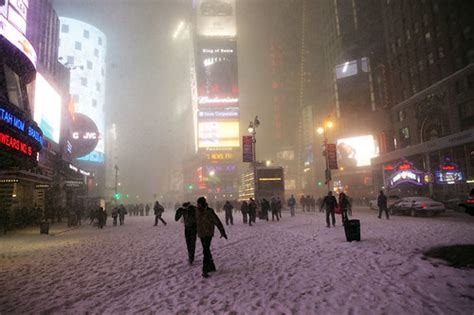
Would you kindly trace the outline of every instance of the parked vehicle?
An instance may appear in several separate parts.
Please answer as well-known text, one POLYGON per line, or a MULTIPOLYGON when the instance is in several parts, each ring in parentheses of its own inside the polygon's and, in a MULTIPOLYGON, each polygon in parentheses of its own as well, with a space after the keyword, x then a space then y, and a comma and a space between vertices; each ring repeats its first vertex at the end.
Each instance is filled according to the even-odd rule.
POLYGON ((474 189, 472 189, 469 196, 468 197, 465 201, 459 204, 459 207, 461 207, 465 209, 465 212, 472 216, 474 216, 474 189))
POLYGON ((468 197, 469 195, 467 194, 460 194, 456 196, 455 196, 452 198, 445 200, 442 201, 445 205, 447 209, 457 211, 463 211, 463 209, 461 205, 463 203, 470 197, 468 197))
MULTIPOLYGON (((399 196, 395 195, 390 195, 388 196, 387 197, 387 206, 388 208, 397 202, 400 201, 401 198, 399 196)), ((372 199, 374 200, 369 201, 369 207, 373 210, 379 210, 377 203, 377 199, 372 199)))
POLYGON ((390 213, 394 215, 399 215, 422 216, 434 216, 446 211, 446 207, 443 203, 435 201, 430 198, 426 197, 405 197, 391 206, 389 208, 390 213))

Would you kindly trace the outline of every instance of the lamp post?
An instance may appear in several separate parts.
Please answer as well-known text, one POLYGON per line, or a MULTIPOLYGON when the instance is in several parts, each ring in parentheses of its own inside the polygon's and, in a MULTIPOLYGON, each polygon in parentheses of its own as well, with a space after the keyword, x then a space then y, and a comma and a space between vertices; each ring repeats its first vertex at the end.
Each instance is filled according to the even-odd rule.
POLYGON ((115 180, 114 195, 115 205, 117 205, 117 201, 118 185, 119 185, 118 180, 118 174, 119 168, 116 164, 114 167, 115 173, 115 180))
POLYGON ((325 170, 325 178, 328 190, 329 191, 331 191, 331 172, 329 168, 328 151, 328 146, 327 131, 328 129, 332 129, 334 127, 334 123, 332 121, 328 120, 323 125, 323 126, 317 128, 317 133, 321 135, 323 135, 323 141, 325 156, 326 169, 325 170))
POLYGON ((257 193, 258 189, 257 189, 258 184, 256 170, 257 170, 256 149, 256 128, 258 128, 260 124, 260 121, 258 120, 258 116, 255 116, 254 121, 250 121, 248 128, 248 132, 252 135, 253 151, 253 159, 252 157, 253 162, 254 192, 254 197, 256 202, 258 199, 257 193))

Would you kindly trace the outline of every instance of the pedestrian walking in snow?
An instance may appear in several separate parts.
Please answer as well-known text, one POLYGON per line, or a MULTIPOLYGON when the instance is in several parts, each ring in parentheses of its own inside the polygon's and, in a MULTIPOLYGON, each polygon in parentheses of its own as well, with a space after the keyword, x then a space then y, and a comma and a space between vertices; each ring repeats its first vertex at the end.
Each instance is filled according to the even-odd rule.
POLYGON ((145 207, 145 212, 146 216, 148 216, 150 211, 150 207, 149 204, 146 204, 145 207))
POLYGON ((341 192, 339 195, 339 207, 341 210, 341 214, 342 224, 345 225, 348 220, 348 212, 351 207, 351 205, 347 196, 344 192, 341 192))
POLYGON ((229 221, 232 226, 233 224, 233 218, 232 211, 234 207, 233 207, 231 203, 227 200, 223 207, 223 208, 225 212, 225 219, 226 225, 229 225, 229 221))
POLYGON ((386 218, 389 219, 389 215, 387 205, 387 198, 382 190, 380 193, 377 199, 377 204, 379 208, 379 213, 378 218, 381 219, 382 213, 384 210, 386 214, 386 218))
POLYGON ((98 207, 95 215, 97 219, 98 223, 98 228, 102 229, 104 227, 105 223, 105 216, 104 209, 102 207, 98 207))
POLYGON ((167 224, 162 217, 163 212, 164 214, 164 209, 162 205, 158 202, 160 201, 156 201, 154 206, 155 222, 154 226, 157 226, 159 220, 166 226, 167 224))
POLYGON ((248 203, 244 200, 241 204, 241 205, 240 209, 243 217, 243 223, 246 224, 247 224, 248 216, 249 207, 248 209, 248 203))
POLYGON ((123 205, 120 205, 118 210, 119 214, 119 219, 120 225, 123 225, 124 223, 125 215, 128 213, 126 209, 123 205))
POLYGON ((263 198, 261 204, 261 210, 263 219, 269 220, 269 212, 271 211, 270 208, 270 204, 266 198, 263 198))
POLYGON ((217 271, 215 266, 210 248, 212 239, 214 235, 215 226, 217 227, 220 233, 223 238, 228 239, 223 225, 219 218, 213 209, 208 207, 205 197, 200 197, 197 201, 198 207, 196 213, 197 233, 200 238, 203 250, 203 262, 202 275, 205 279, 209 276, 209 272, 217 271))
POLYGON ((306 203, 306 199, 304 195, 303 194, 300 198, 300 204, 303 212, 305 211, 306 203))
POLYGON ((294 197, 293 193, 289 199, 288 198, 288 203, 287 203, 290 210, 290 212, 291 216, 295 216, 295 212, 296 200, 294 197))
POLYGON ((280 220, 282 217, 282 203, 280 198, 278 195, 277 200, 277 212, 279 216, 280 220))
POLYGON ((111 214, 113 219, 113 226, 117 226, 118 216, 119 215, 118 208, 116 207, 114 207, 111 214))
POLYGON ((335 216, 335 209, 338 205, 336 198, 333 196, 332 191, 329 191, 327 196, 325 196, 321 205, 321 210, 324 206, 326 210, 326 221, 328 229, 330 226, 330 217, 331 215, 332 223, 333 227, 335 227, 335 221, 336 223, 335 216))
POLYGON ((178 208, 175 215, 175 221, 179 221, 183 217, 185 232, 185 237, 188 253, 188 262, 191 266, 193 264, 195 253, 195 248, 197 235, 196 214, 196 207, 192 205, 188 202, 183 203, 182 207, 178 208))
POLYGON ((270 206, 272 214, 272 221, 274 221, 276 216, 277 221, 279 221, 278 209, 278 205, 277 201, 273 196, 271 199, 270 206))
POLYGON ((254 199, 253 201, 253 198, 250 198, 249 204, 248 209, 249 207, 249 226, 252 226, 252 222, 254 222, 255 224, 257 208, 257 205, 254 199))

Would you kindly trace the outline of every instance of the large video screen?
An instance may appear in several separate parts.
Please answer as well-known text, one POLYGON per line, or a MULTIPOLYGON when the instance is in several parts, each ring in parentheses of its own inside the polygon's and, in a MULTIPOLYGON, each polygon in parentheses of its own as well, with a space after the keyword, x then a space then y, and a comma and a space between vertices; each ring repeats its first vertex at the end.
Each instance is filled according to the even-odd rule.
POLYGON ((231 37, 235 37, 237 33, 236 31, 235 0, 198 0, 196 5, 197 17, 197 35, 204 36, 231 37))
POLYGON ((355 167, 366 166, 371 164, 371 159, 378 156, 379 152, 375 141, 373 135, 367 135, 365 136, 361 136, 342 139, 337 140, 338 162, 339 166, 346 168, 355 167))
POLYGON ((199 148, 222 147, 240 147, 239 134, 239 121, 217 121, 211 122, 205 121, 203 122, 199 122, 198 129, 198 136, 199 148))
POLYGON ((218 107, 220 108, 239 107, 239 102, 238 73, 237 66, 237 57, 236 42, 233 40, 219 39, 200 39, 198 42, 196 69, 198 92, 198 103, 199 109, 214 108, 218 107))
POLYGON ((34 119, 43 132, 44 136, 57 143, 59 143, 60 137, 61 106, 62 99, 58 92, 51 86, 41 74, 37 73, 36 77, 34 103, 34 119))

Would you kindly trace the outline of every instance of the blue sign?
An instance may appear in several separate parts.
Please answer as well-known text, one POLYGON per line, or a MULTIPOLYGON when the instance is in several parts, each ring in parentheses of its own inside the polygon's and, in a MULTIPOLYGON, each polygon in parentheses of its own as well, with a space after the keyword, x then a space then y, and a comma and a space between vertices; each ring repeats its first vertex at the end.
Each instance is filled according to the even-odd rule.
POLYGON ((462 182, 464 181, 464 177, 462 172, 457 170, 453 171, 439 171, 435 172, 435 178, 437 183, 442 184, 453 184, 457 183, 462 182))
POLYGON ((41 129, 37 128, 33 125, 29 125, 26 129, 26 122, 22 119, 13 114, 4 108, 0 107, 0 121, 2 121, 18 130, 20 132, 27 135, 42 146, 43 144, 43 138, 42 134, 41 129))

